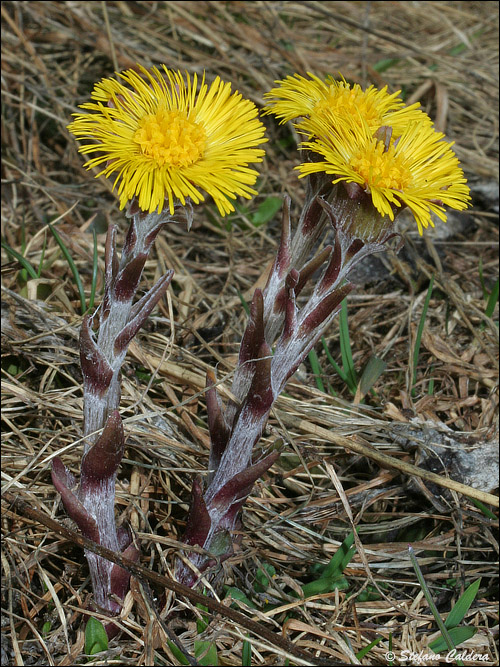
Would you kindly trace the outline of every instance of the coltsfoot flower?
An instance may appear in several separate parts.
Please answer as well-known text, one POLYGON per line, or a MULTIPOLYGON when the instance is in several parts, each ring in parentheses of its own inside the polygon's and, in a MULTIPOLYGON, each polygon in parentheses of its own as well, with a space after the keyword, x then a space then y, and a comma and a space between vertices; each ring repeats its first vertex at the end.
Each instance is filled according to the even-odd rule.
POLYGON ((369 196, 379 214, 392 222, 397 211, 406 206, 413 212, 421 235, 425 227, 433 224, 431 213, 446 222, 445 206, 460 210, 467 208, 470 198, 469 189, 459 162, 443 134, 435 131, 431 119, 416 104, 406 107, 397 93, 389 94, 386 87, 378 91, 373 85, 364 90, 357 84, 351 85, 344 80, 338 81, 328 78, 324 81, 309 73, 309 80, 299 75, 289 76, 267 94, 268 102, 265 113, 273 113, 284 122, 295 119, 294 127, 307 138, 300 147, 311 151, 310 159, 297 167, 302 177, 315 173, 331 174, 333 183, 357 184, 349 187, 354 195, 356 190, 369 196))
POLYGON ((79 139, 90 139, 96 142, 83 145, 78 149, 84 154, 99 153, 84 164, 87 170, 104 164, 104 169, 96 176, 115 177, 113 188, 117 186, 121 209, 134 197, 143 211, 161 213, 166 205, 173 214, 176 200, 185 205, 187 197, 198 204, 205 199, 202 191, 212 196, 220 214, 224 215, 234 210, 232 201, 239 195, 248 199, 257 193, 252 187, 259 173, 248 165, 262 161, 264 151, 257 146, 265 142, 264 127, 257 117, 258 112, 254 104, 236 92, 231 93, 231 83, 224 83, 218 76, 209 87, 203 76, 199 89, 197 75, 183 77, 181 73, 169 70, 164 66, 162 71, 155 67, 150 71, 139 65, 139 71, 129 69, 119 74, 121 81, 106 79, 95 85, 91 97, 93 101, 80 106, 90 114, 74 114, 75 119, 67 128, 79 139))
POLYGON ((373 204, 379 213, 392 221, 398 208, 406 205, 414 215, 420 234, 430 225, 434 226, 431 216, 431 212, 443 221, 447 221, 444 205, 459 210, 467 208, 470 198, 468 186, 459 162, 448 142, 444 141, 444 134, 435 131, 429 123, 416 121, 410 122, 400 136, 394 136, 393 128, 383 125, 375 134, 366 122, 358 123, 356 119, 337 117, 337 123, 319 120, 309 125, 315 129, 316 138, 310 141, 303 142, 302 146, 322 156, 325 160, 305 163, 296 167, 301 173, 300 177, 316 172, 331 174, 333 184, 341 182, 354 183, 371 196, 373 204))
POLYGON ((357 84, 351 85, 343 79, 338 81, 328 76, 325 81, 308 72, 309 79, 296 74, 277 82, 279 85, 264 95, 268 102, 265 109, 266 114, 272 113, 281 119, 280 124, 295 119, 300 119, 295 125, 299 132, 311 135, 315 129, 308 125, 307 120, 331 120, 337 116, 350 117, 359 124, 365 123, 374 131, 384 125, 390 125, 398 134, 411 120, 422 120, 431 124, 431 120, 420 108, 419 102, 407 107, 398 96, 401 91, 391 94, 387 93, 387 86, 379 90, 372 85, 364 90, 357 84))

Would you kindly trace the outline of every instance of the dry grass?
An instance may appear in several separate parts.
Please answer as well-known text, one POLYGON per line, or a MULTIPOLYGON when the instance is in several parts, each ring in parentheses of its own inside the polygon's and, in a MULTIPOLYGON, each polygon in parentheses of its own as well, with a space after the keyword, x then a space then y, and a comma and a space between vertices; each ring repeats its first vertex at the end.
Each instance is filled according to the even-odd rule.
MULTIPOLYGON (((497 205, 492 204, 498 179, 497 4, 472 2, 105 2, 28 2, 2 2, 3 108, 2 238, 38 268, 46 239, 41 278, 24 280, 17 262, 2 251, 4 265, 2 301, 3 452, 1 476, 6 488, 61 522, 68 522, 50 479, 50 461, 57 453, 76 472, 80 456, 82 398, 77 346, 81 318, 78 295, 66 262, 45 224, 53 220, 77 265, 88 296, 92 271, 92 223, 124 222, 108 183, 88 175, 65 127, 76 105, 86 100, 94 81, 139 62, 147 66, 159 63, 233 80, 235 87, 258 105, 275 80, 293 72, 342 73, 350 80, 403 90, 408 100, 417 100, 455 143, 474 196, 474 208, 420 240, 412 226, 406 227, 404 253, 387 255, 358 278, 359 289, 349 300, 349 324, 355 367, 360 373, 373 354, 384 359, 388 367, 362 405, 357 403, 317 347, 324 381, 338 396, 319 391, 307 363, 278 402, 261 445, 283 438, 288 446, 279 461, 256 487, 246 506, 241 546, 215 577, 214 595, 223 595, 223 584, 238 587, 260 608, 253 612, 261 625, 286 636, 319 659, 360 664, 355 654, 379 636, 384 639, 361 660, 362 664, 385 664, 390 633, 394 652, 425 650, 437 629, 408 557, 406 545, 411 540, 443 618, 466 586, 481 576, 480 591, 463 624, 479 628, 467 645, 497 665, 497 521, 486 518, 469 497, 394 468, 379 466, 365 443, 403 463, 444 473, 435 460, 441 458, 453 479, 491 493, 496 454, 490 447, 497 433, 498 310, 488 319, 478 266, 489 289, 497 277, 497 205), (358 553, 345 571, 349 588, 304 600, 289 596, 311 578, 310 565, 328 562, 354 521, 359 527, 358 553), (435 279, 412 396, 411 360, 429 277, 435 279), (265 594, 254 591, 255 573, 266 562, 278 572, 265 594), (362 601, 368 586, 381 588, 378 599, 362 601), (453 455, 463 449, 471 469, 453 455), (432 459, 424 452, 437 443, 441 447, 432 459), (264 598, 278 605, 270 610, 264 598)), ((209 204, 198 209, 192 231, 173 226, 162 236, 146 269, 144 285, 167 268, 176 269, 168 303, 162 303, 132 346, 124 367, 122 412, 129 439, 117 489, 117 513, 139 533, 144 565, 168 576, 182 536, 192 476, 207 467, 208 441, 203 392, 205 368, 217 366, 227 389, 245 319, 237 291, 249 298, 271 260, 277 237, 277 220, 256 230, 248 217, 267 196, 289 193, 297 210, 303 193, 292 168, 298 161, 290 130, 267 119, 269 141, 257 199, 227 227, 219 226, 209 204)), ((90 588, 82 551, 70 542, 10 511, 8 503, 3 506, 3 664, 86 664, 82 639, 90 588)), ((127 632, 112 642, 105 664, 176 664, 139 585, 133 586, 121 621, 127 632)), ((244 632, 220 615, 213 618, 203 637, 216 642, 220 664, 240 665, 244 632)), ((196 632, 193 604, 167 594, 162 610, 191 654, 196 632)), ((284 664, 281 650, 252 636, 254 665, 284 664)), ((326 336, 331 353, 339 360, 339 333, 336 326, 326 336)), ((103 235, 99 235, 99 267, 103 262, 103 235)))

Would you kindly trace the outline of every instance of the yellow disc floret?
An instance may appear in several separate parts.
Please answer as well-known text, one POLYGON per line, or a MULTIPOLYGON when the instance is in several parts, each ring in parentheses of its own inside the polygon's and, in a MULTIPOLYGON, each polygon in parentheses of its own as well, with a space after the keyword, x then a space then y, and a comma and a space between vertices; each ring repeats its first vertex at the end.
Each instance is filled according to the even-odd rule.
POLYGON ((185 112, 160 110, 155 114, 145 116, 139 123, 140 127, 135 133, 134 139, 140 146, 142 153, 153 160, 160 167, 167 166, 180 168, 190 166, 203 157, 206 138, 206 132, 202 126, 187 119, 185 112))
POLYGON ((408 161, 405 156, 396 154, 394 144, 390 145, 387 151, 383 142, 373 139, 371 143, 353 153, 350 162, 352 168, 361 177, 368 188, 389 188, 401 192, 411 184, 411 172, 408 165, 408 161))

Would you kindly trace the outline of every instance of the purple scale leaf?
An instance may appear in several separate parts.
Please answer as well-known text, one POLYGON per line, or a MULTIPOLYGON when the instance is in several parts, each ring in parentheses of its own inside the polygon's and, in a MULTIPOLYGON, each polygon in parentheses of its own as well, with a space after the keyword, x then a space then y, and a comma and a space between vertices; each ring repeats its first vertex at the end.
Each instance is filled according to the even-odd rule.
MULTIPOLYGON (((299 227, 302 237, 312 236, 316 236, 321 225, 321 217, 322 209, 319 200, 324 197, 327 197, 332 190, 331 178, 324 174, 318 173, 309 175, 307 182, 306 202, 301 217, 299 227)), ((314 158, 316 154, 308 151, 309 158, 314 158)), ((305 161, 317 161, 306 157, 305 161)))
POLYGON ((280 340, 280 344, 283 344, 297 333, 297 311, 295 295, 295 289, 289 288, 288 293, 285 311, 285 318, 283 328, 283 332, 280 340))
POLYGON ((173 271, 171 270, 159 280, 154 287, 150 289, 132 309, 132 318, 116 338, 114 344, 114 351, 116 355, 120 354, 126 350, 130 342, 137 333, 148 317, 151 312, 165 292, 169 285, 173 275, 173 271))
POLYGON ((354 201, 359 201, 366 197, 366 193, 362 187, 358 183, 342 181, 342 185, 344 188, 349 198, 354 201))
POLYGON ((87 315, 85 315, 82 322, 80 337, 80 360, 84 381, 85 393, 93 394, 100 397, 104 396, 110 385, 113 377, 113 372, 109 364, 98 349, 89 323, 93 320, 87 315))
POLYGON ((299 329, 298 336, 308 335, 319 328, 326 318, 334 312, 340 305, 343 299, 350 293, 353 288, 352 283, 347 283, 332 292, 323 298, 320 302, 304 320, 300 325, 299 329))
MULTIPOLYGON (((122 253, 124 257, 132 253, 136 245, 137 241, 137 223, 134 217, 128 229, 123 248, 122 253)), ((128 211, 130 211, 131 206, 128 211)))
POLYGON ((281 238, 275 262, 272 271, 273 274, 275 271, 280 278, 287 272, 290 266, 291 257, 290 256, 290 239, 291 235, 290 212, 290 198, 287 194, 284 198, 283 205, 281 231, 281 238))
POLYGON ((118 259, 116 253, 116 226, 110 226, 107 233, 105 251, 105 286, 104 295, 101 307, 101 323, 107 319, 110 309, 111 290, 113 283, 118 271, 118 259))
POLYGON ((315 199, 309 206, 306 211, 303 221, 302 230, 302 235, 305 236, 312 234, 314 232, 321 214, 321 207, 315 199))
POLYGON ((342 265, 342 247, 339 238, 338 232, 336 232, 336 236, 332 254, 330 255, 330 259, 327 267, 317 287, 318 293, 321 293, 331 289, 338 279, 342 265))
MULTIPOLYGON (((116 564, 113 564, 110 574, 110 594, 115 595, 121 600, 123 600, 128 592, 130 579, 130 574, 128 571, 116 564)), ((139 560, 140 552, 134 544, 130 544, 122 553, 124 557, 136 562, 139 560)), ((121 604, 117 612, 119 613, 121 606, 121 604)))
MULTIPOLYGON (((218 467, 223 453, 227 445, 231 431, 224 417, 222 406, 216 387, 216 377, 214 371, 208 370, 206 380, 206 401, 208 420, 208 426, 211 444, 209 463, 209 471, 216 471, 218 467)), ((213 476, 213 472, 211 472, 209 477, 213 476)))
POLYGON ((81 485, 80 483, 81 494, 85 495, 92 488, 109 479, 114 478, 123 456, 124 448, 124 435, 122 421, 117 409, 109 415, 102 433, 95 444, 89 449, 82 459, 81 470, 81 485))
POLYGON ((204 545, 210 531, 211 525, 211 519, 204 501, 201 478, 197 477, 193 482, 192 491, 192 497, 190 510, 187 521, 185 534, 183 540, 186 544, 202 546, 204 545))
POLYGON ((285 279, 285 284, 277 293, 274 299, 273 310, 274 316, 280 316, 286 310, 288 301, 288 293, 290 288, 294 289, 299 281, 300 274, 296 269, 292 268, 285 279))
POLYGON ((66 482, 74 478, 68 471, 60 459, 57 457, 52 460, 52 466, 51 475, 54 486, 61 496, 65 508, 69 516, 78 526, 84 537, 89 539, 100 545, 100 540, 98 528, 96 521, 92 518, 75 494, 66 486, 66 482))
MULTIPOLYGON (((164 281, 167 281, 167 287, 169 285, 174 274, 174 270, 170 270, 160 278, 154 286, 135 303, 130 312, 130 320, 134 319, 148 302, 157 294, 158 290, 165 290, 165 285, 164 281)), ((156 302, 157 304, 159 297, 156 302)))
POLYGON ((150 249, 156 238, 159 233, 166 223, 165 222, 161 222, 148 233, 144 241, 144 252, 149 253, 150 249))
POLYGON ((128 207, 125 213, 126 218, 134 218, 139 215, 146 215, 146 213, 140 209, 137 197, 134 196, 129 202, 128 207))
POLYGON ((296 269, 292 268, 287 276, 285 280, 285 285, 288 290, 293 289, 295 292, 300 279, 300 273, 296 269))
POLYGON ((249 411, 256 420, 271 409, 274 399, 271 382, 271 372, 272 354, 271 349, 267 343, 263 342, 259 349, 258 356, 255 366, 255 370, 245 403, 243 409, 249 411))
POLYGON ((273 307, 273 314, 278 317, 284 310, 286 306, 286 294, 287 292, 286 287, 282 287, 278 292, 274 300, 273 307))
POLYGON ((118 273, 119 264, 116 252, 116 226, 114 225, 109 227, 106 239, 105 256, 105 270, 106 282, 110 284, 118 273))
POLYGON ((117 540, 119 549, 122 553, 132 542, 133 538, 129 527, 125 525, 120 525, 117 530, 117 540))
POLYGON ((299 279, 295 288, 295 296, 298 296, 309 279, 320 266, 330 257, 332 250, 332 246, 328 245, 312 259, 300 270, 299 279))
POLYGON ((216 509, 218 514, 226 516, 228 511, 237 503, 237 506, 231 514, 235 518, 237 513, 251 491, 255 482, 270 468, 280 455, 280 451, 276 451, 269 454, 254 464, 237 474, 225 484, 214 496, 210 503, 210 511, 216 509))
POLYGON ((77 481, 75 477, 62 462, 59 457, 54 457, 52 464, 52 477, 54 482, 54 475, 55 475, 59 484, 61 484, 70 490, 76 487, 77 481))
POLYGON ((363 249, 365 245, 364 241, 360 239, 355 239, 350 245, 346 253, 345 259, 346 263, 355 257, 355 255, 363 249))
POLYGON ((263 307, 263 297, 262 290, 256 289, 254 293, 250 309, 250 317, 241 342, 239 357, 239 363, 240 365, 255 359, 257 357, 259 348, 264 340, 263 307))
POLYGON ((140 253, 135 257, 130 259, 120 271, 117 276, 113 286, 113 298, 120 302, 129 302, 134 296, 137 290, 138 284, 146 261, 148 257, 148 253, 140 253))

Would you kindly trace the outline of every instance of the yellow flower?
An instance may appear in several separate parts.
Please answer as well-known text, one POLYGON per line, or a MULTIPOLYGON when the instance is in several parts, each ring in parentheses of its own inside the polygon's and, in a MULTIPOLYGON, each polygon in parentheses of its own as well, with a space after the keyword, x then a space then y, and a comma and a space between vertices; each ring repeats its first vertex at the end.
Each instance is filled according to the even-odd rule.
POLYGON ((470 199, 469 190, 458 160, 442 133, 436 132, 429 123, 415 121, 408 124, 400 136, 395 137, 392 127, 382 127, 374 134, 368 123, 363 119, 337 116, 336 123, 318 119, 310 127, 316 138, 301 145, 324 157, 324 161, 305 163, 298 166, 302 177, 315 172, 323 172, 335 176, 332 180, 334 184, 342 181, 359 184, 371 197, 375 207, 381 215, 394 219, 394 210, 405 205, 413 212, 420 233, 429 225, 434 226, 431 217, 431 211, 446 222, 445 205, 458 210, 466 209, 470 199))
POLYGON ((310 79, 295 74, 275 83, 281 84, 263 96, 270 100, 265 108, 265 114, 273 113, 284 123, 291 120, 301 118, 295 125, 298 130, 311 136, 313 132, 309 121, 328 120, 338 116, 356 119, 360 125, 364 122, 374 131, 385 124, 393 127, 396 134, 400 134, 410 121, 421 120, 431 124, 429 117, 421 111, 418 103, 405 107, 403 101, 398 96, 401 91, 391 94, 387 93, 387 86, 380 91, 372 85, 364 91, 357 83, 352 86, 344 80, 338 81, 329 76, 325 81, 308 72, 310 79))
POLYGON ((186 82, 179 71, 173 72, 163 66, 163 73, 156 67, 149 71, 139 65, 140 73, 130 69, 119 74, 121 81, 106 78, 96 85, 90 99, 95 100, 80 107, 94 114, 74 114, 75 119, 67 128, 78 138, 91 139, 98 143, 83 144, 79 149, 82 154, 99 153, 84 164, 87 170, 105 163, 104 169, 96 176, 116 174, 113 187, 118 186, 121 209, 136 196, 140 210, 162 212, 167 200, 170 213, 174 212, 174 201, 179 200, 184 206, 187 196, 197 204, 205 199, 202 190, 211 195, 222 216, 234 210, 233 201, 238 194, 248 199, 257 192, 251 188, 259 174, 248 165, 262 161, 264 151, 256 147, 265 142, 264 127, 257 117, 258 112, 254 104, 237 93, 231 93, 231 84, 222 82, 219 77, 208 87, 203 76, 198 93, 196 73, 192 79, 186 73, 186 82))

